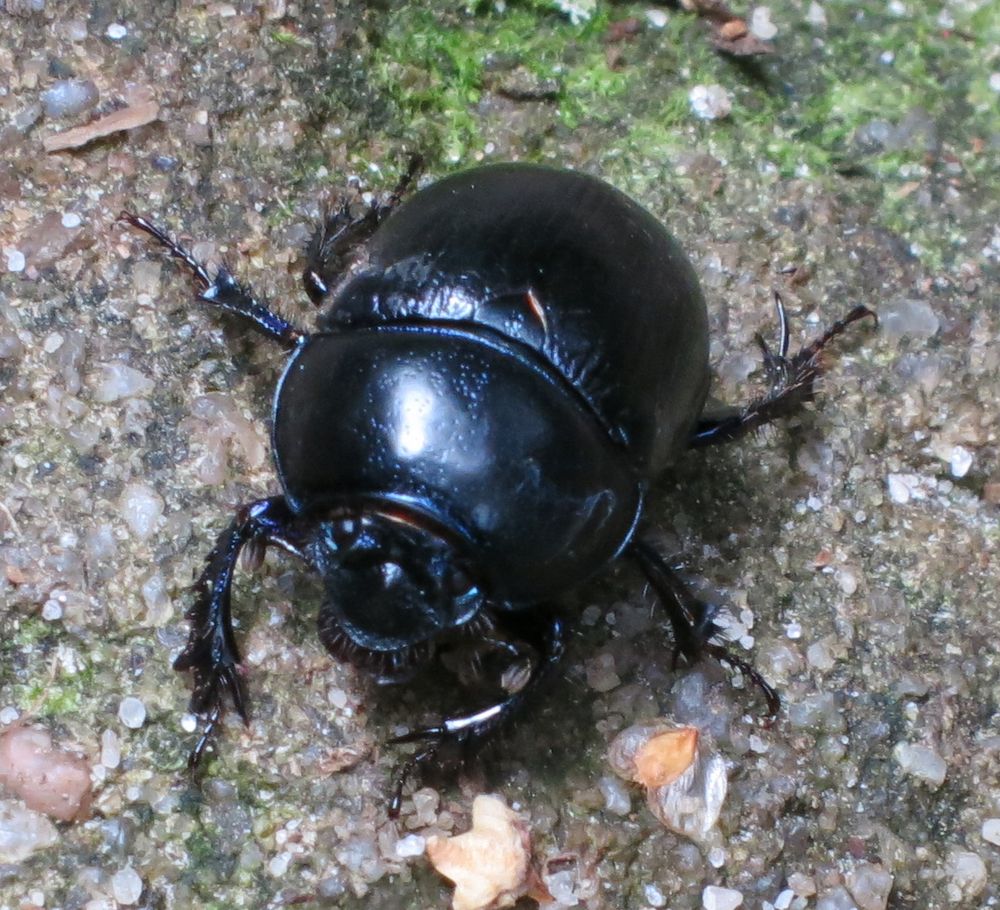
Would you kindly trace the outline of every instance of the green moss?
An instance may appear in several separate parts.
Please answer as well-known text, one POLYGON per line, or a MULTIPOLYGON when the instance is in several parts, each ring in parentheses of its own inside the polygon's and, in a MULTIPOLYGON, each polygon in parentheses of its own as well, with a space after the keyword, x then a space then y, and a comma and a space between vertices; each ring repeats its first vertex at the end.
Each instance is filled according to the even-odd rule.
POLYGON ((477 108, 491 79, 502 79, 504 72, 517 67, 540 79, 558 85, 555 102, 562 121, 572 127, 585 120, 592 108, 622 94, 631 76, 608 67, 600 37, 609 22, 607 9, 582 26, 574 26, 551 10, 549 4, 529 3, 517 5, 500 14, 492 9, 476 17, 465 10, 443 8, 439 10, 414 9, 391 19, 373 56, 373 73, 382 90, 394 100, 409 132, 420 139, 423 147, 453 162, 483 147, 482 114, 477 108))

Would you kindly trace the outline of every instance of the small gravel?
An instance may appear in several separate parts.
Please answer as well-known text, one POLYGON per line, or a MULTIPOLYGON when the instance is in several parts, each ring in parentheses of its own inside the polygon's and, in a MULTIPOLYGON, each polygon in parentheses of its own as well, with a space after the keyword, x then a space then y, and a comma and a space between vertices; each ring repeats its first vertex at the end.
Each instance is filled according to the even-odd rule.
POLYGON ((120 870, 113 875, 111 881, 112 895, 119 904, 129 906, 136 904, 140 899, 143 889, 142 878, 132 867, 128 866, 120 870))
POLYGON ((58 80, 40 95, 45 114, 48 118, 61 119, 75 116, 96 106, 100 96, 96 85, 91 80, 58 80))
POLYGON ((146 708, 143 702, 139 699, 129 695, 120 702, 118 710, 118 716, 123 725, 131 729, 138 729, 142 727, 146 719, 146 708))
POLYGON ((715 886, 707 886, 702 893, 702 905, 705 910, 733 910, 743 904, 744 897, 741 892, 733 889, 715 886))

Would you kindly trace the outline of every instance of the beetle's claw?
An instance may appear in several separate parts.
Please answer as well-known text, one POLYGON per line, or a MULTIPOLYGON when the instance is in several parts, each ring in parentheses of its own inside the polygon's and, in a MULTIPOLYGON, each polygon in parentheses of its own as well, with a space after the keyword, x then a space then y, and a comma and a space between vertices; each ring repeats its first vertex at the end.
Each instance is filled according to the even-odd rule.
POLYGON ((781 707, 781 700, 779 694, 767 681, 761 673, 748 662, 737 656, 721 644, 709 643, 705 645, 705 651, 717 660, 728 664, 744 675, 760 690, 766 701, 767 711, 763 719, 764 727, 770 727, 776 719, 781 707))

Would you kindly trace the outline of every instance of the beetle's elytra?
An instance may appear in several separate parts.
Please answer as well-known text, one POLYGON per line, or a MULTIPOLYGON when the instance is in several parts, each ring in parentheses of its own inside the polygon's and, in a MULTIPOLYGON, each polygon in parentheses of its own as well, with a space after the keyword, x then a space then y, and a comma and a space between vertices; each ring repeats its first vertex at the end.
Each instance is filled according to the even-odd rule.
MULTIPOLYGON (((319 616, 319 634, 331 653, 370 665, 384 682, 402 679, 442 641, 469 634, 531 665, 525 682, 484 708, 403 737, 430 743, 410 760, 407 771, 429 760, 442 739, 472 748, 518 712, 562 653, 565 628, 550 606, 553 600, 621 555, 636 561, 669 613, 678 650, 692 660, 707 651, 749 669, 714 643, 711 608, 697 600, 643 537, 641 521, 647 488, 682 449, 730 440, 793 411, 812 396, 823 345, 870 311, 859 306, 791 359, 782 308, 779 352, 762 345, 771 384, 768 394, 718 419, 701 415, 709 380, 706 308, 695 273, 673 237, 640 205, 593 176, 525 164, 487 166, 442 179, 397 206, 412 173, 385 202, 354 218, 345 206, 329 215, 310 244, 304 278, 308 296, 324 305, 316 331, 307 333, 265 308, 223 268, 215 275, 147 219, 127 213, 122 218, 156 238, 202 285, 200 299, 240 316, 291 352, 274 400, 272 444, 281 493, 242 508, 209 555, 192 610, 190 640, 175 666, 194 671, 193 709, 206 717, 206 729, 192 757, 197 761, 229 693, 239 714, 247 716, 230 616, 231 578, 240 550, 275 545, 302 559, 322 576, 326 592, 319 616)), ((765 685, 772 713, 778 699, 765 685)))

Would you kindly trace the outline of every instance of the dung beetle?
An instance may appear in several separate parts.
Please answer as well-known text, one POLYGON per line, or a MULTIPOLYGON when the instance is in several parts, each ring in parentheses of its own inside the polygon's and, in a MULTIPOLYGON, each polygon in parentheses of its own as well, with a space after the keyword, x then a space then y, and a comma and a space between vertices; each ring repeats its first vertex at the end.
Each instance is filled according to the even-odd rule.
POLYGON ((269 544, 284 549, 319 572, 325 590, 318 621, 320 638, 331 654, 371 668, 381 682, 402 681, 442 646, 465 639, 497 652, 520 674, 506 674, 492 704, 394 739, 424 744, 401 769, 390 811, 398 812, 403 781, 448 742, 470 753, 529 702, 564 650, 566 624, 552 603, 620 556, 635 562, 668 612, 678 653, 691 661, 707 653, 738 667, 763 688, 773 717, 778 697, 754 670, 714 641, 713 607, 696 598, 643 534, 641 520, 649 485, 685 449, 730 441, 796 410, 813 397, 823 346, 871 310, 859 305, 791 358, 787 320, 777 297, 781 340, 775 353, 758 337, 770 383, 766 395, 717 417, 702 415, 710 379, 706 306, 694 270, 677 243, 648 211, 595 176, 536 165, 512 163, 481 167, 441 179, 400 203, 414 177, 414 164, 391 195, 356 216, 346 204, 329 212, 310 243, 303 278, 308 296, 325 307, 309 334, 259 302, 224 266, 213 274, 180 244, 145 218, 125 211, 121 218, 153 237, 196 277, 203 301, 236 315, 291 352, 274 397, 271 438, 281 493, 243 506, 210 553, 190 612, 190 638, 174 667, 194 672, 192 708, 205 722, 191 761, 196 763, 221 715, 226 692, 245 721, 247 710, 231 619, 230 590, 237 557, 245 547, 257 563, 269 544))

